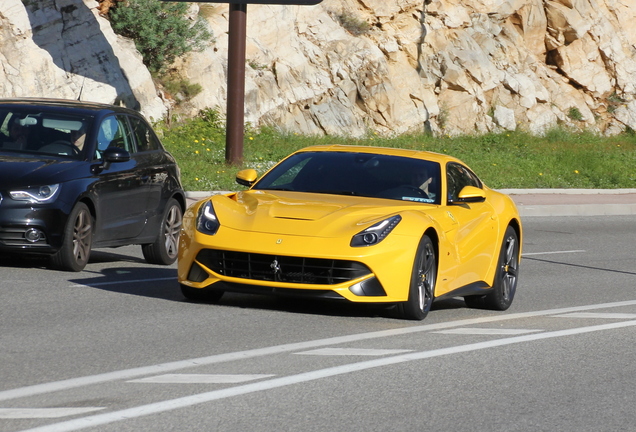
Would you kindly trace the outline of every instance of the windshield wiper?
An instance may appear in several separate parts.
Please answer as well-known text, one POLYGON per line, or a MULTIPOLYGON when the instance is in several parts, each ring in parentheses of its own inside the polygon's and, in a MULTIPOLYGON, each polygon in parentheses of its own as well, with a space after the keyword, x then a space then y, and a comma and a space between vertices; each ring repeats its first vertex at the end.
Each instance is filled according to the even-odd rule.
POLYGON ((294 191, 294 189, 286 187, 268 187, 264 188, 260 188, 256 190, 280 191, 294 191))
POLYGON ((348 190, 310 190, 312 191, 307 191, 305 192, 324 194, 342 195, 349 196, 360 196, 360 194, 354 191, 348 190))

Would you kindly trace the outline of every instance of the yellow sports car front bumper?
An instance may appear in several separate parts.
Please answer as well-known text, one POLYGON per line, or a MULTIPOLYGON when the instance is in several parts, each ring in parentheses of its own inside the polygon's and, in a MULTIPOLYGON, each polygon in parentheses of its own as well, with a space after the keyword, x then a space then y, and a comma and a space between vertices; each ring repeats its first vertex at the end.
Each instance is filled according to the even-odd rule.
POLYGON ((201 203, 189 209, 184 218, 184 228, 182 233, 178 271, 179 283, 194 288, 224 290, 228 288, 250 292, 284 292, 334 298, 342 298, 355 302, 401 302, 407 300, 414 259, 419 240, 418 236, 406 236, 394 232, 380 243, 369 247, 351 247, 351 237, 330 238, 308 235, 286 235, 238 230, 222 226, 215 235, 207 235, 196 230, 196 214, 201 203))

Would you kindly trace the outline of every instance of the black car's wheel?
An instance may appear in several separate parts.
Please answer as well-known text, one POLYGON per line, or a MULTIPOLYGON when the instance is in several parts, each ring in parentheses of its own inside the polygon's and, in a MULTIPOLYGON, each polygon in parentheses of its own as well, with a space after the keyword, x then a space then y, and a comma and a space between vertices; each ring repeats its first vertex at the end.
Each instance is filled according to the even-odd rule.
POLYGON ((93 218, 88 208, 85 204, 80 202, 74 207, 69 216, 64 230, 62 247, 51 257, 51 265, 56 268, 63 270, 77 272, 83 270, 88 262, 90 256, 94 223, 93 218))
POLYGON ((398 310, 401 316, 406 319, 417 320, 423 320, 427 315, 431 308, 434 298, 434 291, 437 278, 437 259, 434 245, 431 239, 425 235, 421 240, 415 256, 409 291, 408 301, 398 304, 398 310))
POLYGON ((154 243, 142 245, 143 256, 147 262, 152 264, 169 265, 176 261, 178 254, 179 237, 181 229, 183 217, 183 213, 180 205, 175 199, 171 198, 168 202, 163 215, 157 238, 154 243))
POLYGON ((492 289, 486 296, 471 296, 465 297, 466 304, 470 307, 481 307, 494 310, 505 310, 509 308, 513 301, 517 285, 519 266, 519 243, 516 231, 510 226, 506 229, 499 256, 495 278, 492 289))
POLYGON ((180 287, 183 295, 189 300, 195 301, 199 302, 214 303, 218 302, 223 295, 225 291, 219 290, 214 290, 203 288, 199 289, 190 287, 186 285, 180 284, 180 287))

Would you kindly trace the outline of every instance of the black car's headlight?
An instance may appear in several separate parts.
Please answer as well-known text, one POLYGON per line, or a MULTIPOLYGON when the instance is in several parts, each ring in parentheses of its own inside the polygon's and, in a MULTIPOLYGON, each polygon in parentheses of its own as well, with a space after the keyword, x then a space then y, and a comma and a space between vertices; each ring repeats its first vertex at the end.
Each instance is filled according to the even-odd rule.
POLYGON ((199 210, 197 218, 197 230, 202 233, 210 235, 214 235, 219 230, 220 224, 216 215, 211 201, 208 200, 205 204, 203 204, 199 210))
POLYGON ((18 201, 27 201, 33 203, 44 203, 52 201, 55 199, 60 189, 60 184, 55 184, 51 185, 47 185, 34 187, 30 187, 17 190, 13 190, 9 192, 11 198, 18 201))
POLYGON ((377 244, 387 237, 390 232, 395 228, 402 219, 400 215, 396 215, 375 224, 352 237, 351 244, 352 247, 358 247, 369 246, 377 244))

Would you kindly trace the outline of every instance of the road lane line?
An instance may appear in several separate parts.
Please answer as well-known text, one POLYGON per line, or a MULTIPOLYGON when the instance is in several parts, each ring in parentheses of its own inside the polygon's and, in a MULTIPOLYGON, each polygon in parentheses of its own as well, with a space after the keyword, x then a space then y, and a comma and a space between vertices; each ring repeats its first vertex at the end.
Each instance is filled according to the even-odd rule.
POLYGON ((565 314, 555 315, 552 317, 567 318, 579 318, 586 319, 584 318, 603 319, 612 319, 627 320, 636 319, 636 314, 628 313, 597 313, 581 312, 576 313, 569 313, 565 314))
POLYGON ((0 408, 0 419, 35 419, 58 418, 69 416, 79 415, 105 409, 104 407, 63 407, 61 408, 0 408))
POLYGON ((219 384, 238 383, 273 377, 275 375, 269 374, 165 374, 163 375, 155 376, 127 381, 130 383, 148 383, 171 384, 219 384))
POLYGON ((510 336, 515 335, 519 335, 531 333, 545 331, 538 329, 513 329, 491 328, 482 328, 462 327, 457 328, 432 332, 438 334, 468 335, 506 335, 510 336))
POLYGON ((330 356, 383 356, 399 354, 407 352, 411 352, 414 350, 398 349, 371 349, 349 348, 322 348, 313 350, 293 353, 299 355, 307 355, 330 356))
POLYGON ((505 314, 433 324, 420 325, 387 330, 293 343, 228 353, 128 369, 40 384, 2 391, 0 391, 0 401, 42 394, 108 382, 138 378, 144 376, 162 374, 188 368, 278 354, 352 342, 403 335, 421 332, 442 330, 450 328, 534 317, 592 310, 636 305, 636 300, 591 305, 553 309, 540 311, 505 314))
POLYGON ((248 384, 179 398, 145 405, 113 412, 95 415, 25 430, 20 432, 69 432, 155 414, 228 398, 292 385, 379 367, 419 360, 492 348, 527 342, 578 335, 588 333, 636 326, 636 320, 628 321, 527 335, 507 338, 419 352, 413 352, 395 356, 349 364, 248 384))

